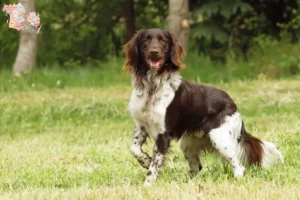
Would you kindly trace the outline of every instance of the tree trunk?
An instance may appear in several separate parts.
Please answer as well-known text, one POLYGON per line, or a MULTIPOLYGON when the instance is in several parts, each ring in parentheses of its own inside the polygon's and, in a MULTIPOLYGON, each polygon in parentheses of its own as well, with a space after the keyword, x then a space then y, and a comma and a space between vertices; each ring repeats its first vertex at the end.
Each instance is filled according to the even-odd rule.
POLYGON ((130 40, 133 35, 134 35, 136 30, 134 16, 134 4, 133 0, 126 0, 125 7, 125 14, 126 24, 127 36, 127 40, 130 40))
MULTIPOLYGON (((19 47, 15 62, 13 68, 13 73, 16 75, 21 75, 22 73, 26 73, 30 72, 35 65, 36 61, 37 47, 37 33, 34 32, 29 29, 25 29, 20 31, 20 40, 19 47)), ((19 2, 23 5, 27 12, 30 12, 35 11, 35 4, 34 0, 20 0, 19 2)))
POLYGON ((169 0, 169 11, 168 22, 169 30, 176 36, 180 43, 187 52, 189 37, 189 24, 188 20, 189 16, 189 4, 188 0, 169 0))

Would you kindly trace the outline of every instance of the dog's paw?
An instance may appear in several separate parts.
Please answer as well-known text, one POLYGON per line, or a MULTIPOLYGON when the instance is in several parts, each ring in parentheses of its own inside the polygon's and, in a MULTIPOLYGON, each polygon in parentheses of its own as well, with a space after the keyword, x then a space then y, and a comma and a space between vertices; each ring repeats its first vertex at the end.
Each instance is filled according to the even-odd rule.
POLYGON ((235 167, 233 173, 234 173, 234 177, 238 178, 243 177, 245 169, 244 167, 240 166, 239 167, 235 167))
POLYGON ((154 182, 148 179, 147 178, 144 182, 143 186, 146 187, 151 187, 152 186, 152 182, 154 182))
POLYGON ((190 169, 187 173, 190 178, 193 178, 197 175, 199 171, 191 170, 190 169))
POLYGON ((140 164, 143 168, 148 169, 149 169, 151 161, 151 157, 148 157, 148 158, 138 162, 140 163, 140 164))
POLYGON ((153 182, 155 182, 157 178, 157 175, 156 175, 152 173, 149 172, 151 171, 148 171, 147 176, 144 182, 144 186, 147 187, 151 186, 153 182))

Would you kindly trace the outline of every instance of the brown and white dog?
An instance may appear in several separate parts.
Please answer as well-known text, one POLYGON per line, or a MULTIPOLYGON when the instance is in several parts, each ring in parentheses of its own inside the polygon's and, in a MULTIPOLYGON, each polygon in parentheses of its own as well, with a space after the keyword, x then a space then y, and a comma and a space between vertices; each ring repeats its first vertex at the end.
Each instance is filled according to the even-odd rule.
POLYGON ((227 93, 221 90, 212 87, 190 83, 181 79, 179 72, 183 67, 182 59, 184 55, 184 51, 175 37, 168 31, 157 29, 139 30, 129 42, 124 45, 123 49, 126 56, 126 62, 123 68, 132 74, 132 83, 134 87, 129 105, 129 109, 136 126, 130 150, 133 155, 143 167, 148 170, 146 179, 143 185, 149 185, 156 180, 159 172, 162 168, 165 157, 168 151, 171 139, 175 139, 179 140, 181 149, 189 164, 189 171, 192 176, 201 170, 200 155, 200 151, 208 149, 214 149, 229 162, 236 177, 243 176, 245 169, 240 161, 265 167, 269 167, 279 159, 283 164, 283 158, 280 152, 276 148, 274 144, 257 138, 250 135, 245 129, 241 114, 239 112, 236 105, 227 93), (155 141, 152 158, 142 151, 142 146, 149 135, 155 141))

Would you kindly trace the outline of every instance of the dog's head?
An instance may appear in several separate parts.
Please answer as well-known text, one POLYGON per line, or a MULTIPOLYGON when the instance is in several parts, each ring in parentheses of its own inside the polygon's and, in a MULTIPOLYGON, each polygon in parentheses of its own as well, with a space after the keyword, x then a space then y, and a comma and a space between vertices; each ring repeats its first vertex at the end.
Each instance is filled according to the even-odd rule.
POLYGON ((175 37, 175 36, 168 31, 157 29, 150 29, 146 30, 140 30, 123 46, 123 50, 126 56, 126 61, 124 67, 124 69, 132 73, 138 74, 145 73, 149 70, 154 70, 162 72, 166 70, 172 70, 174 71, 179 70, 184 67, 182 60, 184 54, 184 50, 175 37))

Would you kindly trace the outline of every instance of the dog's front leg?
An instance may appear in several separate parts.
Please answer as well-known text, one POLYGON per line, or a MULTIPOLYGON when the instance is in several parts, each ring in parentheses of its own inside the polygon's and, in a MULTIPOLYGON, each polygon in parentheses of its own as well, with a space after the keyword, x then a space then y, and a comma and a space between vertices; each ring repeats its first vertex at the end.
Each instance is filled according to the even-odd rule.
POLYGON ((170 144, 170 136, 169 138, 167 134, 159 134, 155 142, 155 145, 154 145, 152 158, 150 166, 148 170, 146 179, 144 183, 144 186, 150 186, 152 182, 156 180, 159 172, 161 171, 164 161, 166 154, 168 151, 170 144))
POLYGON ((147 169, 149 168, 151 160, 151 157, 146 154, 148 153, 144 153, 142 149, 142 147, 146 140, 148 136, 148 135, 145 130, 145 128, 141 126, 137 126, 135 129, 134 136, 132 140, 132 142, 130 150, 134 157, 137 159, 141 166, 147 169))

